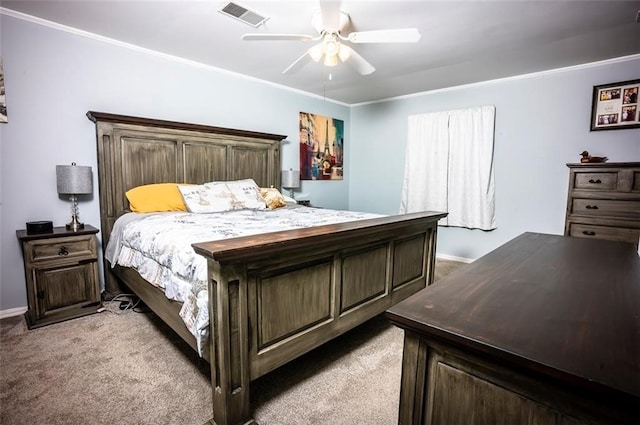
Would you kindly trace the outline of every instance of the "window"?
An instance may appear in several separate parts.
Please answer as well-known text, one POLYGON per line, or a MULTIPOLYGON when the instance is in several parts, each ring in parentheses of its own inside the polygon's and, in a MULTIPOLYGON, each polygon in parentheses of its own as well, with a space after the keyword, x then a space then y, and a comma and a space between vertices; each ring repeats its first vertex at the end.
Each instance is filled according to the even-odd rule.
POLYGON ((420 211, 447 211, 449 216, 441 220, 440 225, 487 230, 496 229, 493 160, 495 106, 485 106, 468 109, 422 114, 409 116, 407 149, 400 212, 405 213, 420 211))

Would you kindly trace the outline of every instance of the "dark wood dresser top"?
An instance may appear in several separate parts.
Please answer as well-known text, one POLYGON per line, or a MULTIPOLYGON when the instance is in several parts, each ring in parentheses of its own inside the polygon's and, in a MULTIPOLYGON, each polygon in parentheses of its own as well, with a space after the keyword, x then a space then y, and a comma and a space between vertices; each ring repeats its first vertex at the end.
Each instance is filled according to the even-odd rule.
POLYGON ((625 395, 634 398, 640 397, 640 259, 635 247, 629 243, 530 233, 525 233, 485 256, 390 308, 385 315, 395 324, 430 339, 455 345, 483 356, 503 361, 548 378, 562 381, 574 387, 607 395, 625 395))

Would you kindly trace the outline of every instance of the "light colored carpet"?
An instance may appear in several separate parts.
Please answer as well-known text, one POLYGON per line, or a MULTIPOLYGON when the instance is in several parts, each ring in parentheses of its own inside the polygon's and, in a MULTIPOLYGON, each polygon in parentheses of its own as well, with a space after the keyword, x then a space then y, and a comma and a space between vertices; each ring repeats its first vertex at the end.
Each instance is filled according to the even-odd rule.
MULTIPOLYGON (((0 423, 16 425, 29 424, 67 425, 82 424, 203 424, 212 417, 209 365, 203 361, 153 314, 129 312, 122 314, 105 312, 28 331, 22 317, 0 319, 0 423)), ((403 332, 392 325, 381 315, 251 383, 251 406, 254 417, 261 425, 345 424, 380 425, 397 423, 403 332)), ((437 280, 463 264, 438 260, 436 268, 437 280)))

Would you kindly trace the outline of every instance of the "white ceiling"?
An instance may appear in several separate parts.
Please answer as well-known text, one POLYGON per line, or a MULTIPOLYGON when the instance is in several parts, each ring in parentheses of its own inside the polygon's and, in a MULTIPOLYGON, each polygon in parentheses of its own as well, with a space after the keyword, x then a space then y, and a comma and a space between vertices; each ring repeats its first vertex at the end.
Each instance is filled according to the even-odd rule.
POLYGON ((197 1, 124 1, 0 0, 5 12, 15 11, 134 45, 289 87, 348 104, 360 103, 477 82, 588 63, 640 53, 640 23, 636 22, 640 7, 640 1, 530 0, 492 1, 404 1, 346 0, 341 2, 341 9, 350 14, 351 22, 343 32, 416 27, 422 36, 418 43, 352 44, 352 48, 377 68, 373 74, 362 76, 345 62, 331 68, 312 62, 293 75, 285 75, 281 72, 314 44, 300 41, 241 41, 244 33, 290 33, 315 35, 310 19, 319 6, 318 1, 235 1, 243 6, 269 18, 265 25, 257 29, 217 12, 226 2, 217 0, 197 1))

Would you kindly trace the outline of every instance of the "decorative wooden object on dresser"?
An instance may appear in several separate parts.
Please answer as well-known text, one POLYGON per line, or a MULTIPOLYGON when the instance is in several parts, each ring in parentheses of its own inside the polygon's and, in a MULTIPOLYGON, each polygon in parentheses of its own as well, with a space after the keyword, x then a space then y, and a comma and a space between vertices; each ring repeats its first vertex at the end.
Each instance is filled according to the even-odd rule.
POLYGON ((572 236, 632 242, 637 245, 640 237, 640 162, 619 163, 567 164, 570 170, 565 228, 564 235, 572 236))
POLYGON ((30 329, 94 313, 101 305, 98 272, 96 234, 99 230, 86 224, 83 229, 74 231, 68 230, 63 226, 53 228, 53 231, 45 233, 29 233, 25 230, 18 230, 16 234, 22 245, 28 300, 28 310, 25 314, 27 324, 30 329))

